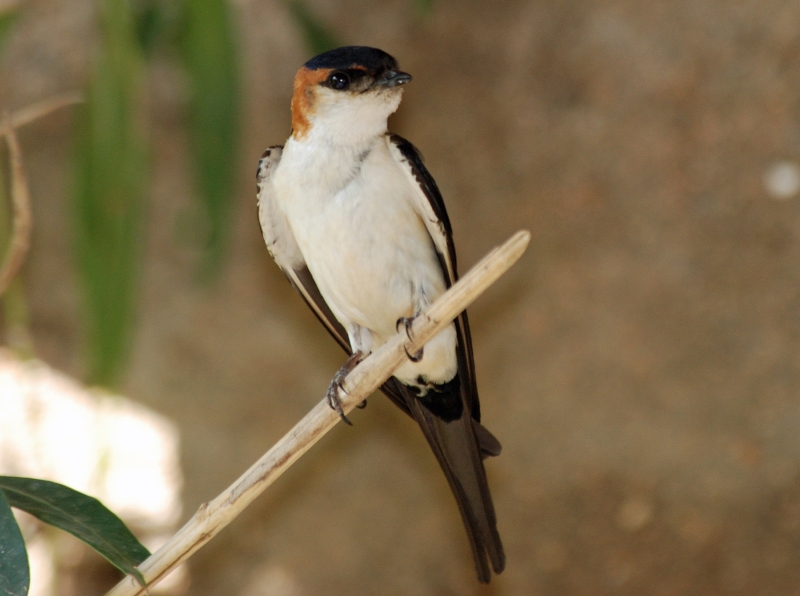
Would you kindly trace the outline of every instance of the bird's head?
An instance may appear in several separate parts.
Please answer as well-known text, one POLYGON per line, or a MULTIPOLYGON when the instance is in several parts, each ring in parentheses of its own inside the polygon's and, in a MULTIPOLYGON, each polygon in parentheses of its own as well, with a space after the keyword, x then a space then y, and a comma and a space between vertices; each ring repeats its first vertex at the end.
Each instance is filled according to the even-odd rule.
POLYGON ((328 51, 309 60, 298 72, 295 78, 292 102, 292 115, 293 137, 302 141, 312 130, 336 142, 351 143, 385 132, 387 117, 398 108, 401 98, 403 85, 411 80, 411 76, 399 70, 395 58, 378 49, 358 46, 347 46, 328 51))

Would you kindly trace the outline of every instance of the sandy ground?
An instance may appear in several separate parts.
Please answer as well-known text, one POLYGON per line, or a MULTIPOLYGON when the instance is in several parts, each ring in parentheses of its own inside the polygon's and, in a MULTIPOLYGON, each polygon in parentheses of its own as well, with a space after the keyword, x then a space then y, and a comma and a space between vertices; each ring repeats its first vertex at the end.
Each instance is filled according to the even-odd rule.
MULTIPOLYGON (((441 474, 414 424, 378 395, 349 427, 338 427, 191 561, 191 595, 345 595, 799 594, 800 590, 800 198, 776 199, 765 190, 764 176, 776 162, 800 162, 800 3, 771 0, 749 0, 462 2, 438 0, 429 19, 418 19, 409 0, 308 2, 345 42, 374 45, 391 52, 415 78, 391 127, 420 147, 447 201, 463 270, 520 227, 532 230, 532 245, 522 261, 470 309, 485 424, 504 442, 504 453, 487 464, 508 559, 508 570, 487 588, 477 585, 460 518, 441 474)), ((318 401, 343 357, 265 253, 256 219, 253 174, 262 149, 287 138, 292 74, 309 56, 282 2, 239 0, 235 4, 242 35, 246 95, 235 237, 226 270, 215 288, 203 288, 194 281, 195 252, 180 235, 193 201, 178 79, 169 60, 157 61, 150 73, 154 177, 150 197, 138 332, 124 392, 171 418, 181 428, 187 514, 218 493, 318 401)), ((70 271, 68 201, 69 114, 61 113, 22 131, 35 198, 36 238, 25 276, 38 356, 65 371, 80 375, 78 299, 70 271)), ((36 0, 6 47, 0 69, 0 105, 13 108, 80 85, 86 76, 92 27, 89 3, 36 0)))

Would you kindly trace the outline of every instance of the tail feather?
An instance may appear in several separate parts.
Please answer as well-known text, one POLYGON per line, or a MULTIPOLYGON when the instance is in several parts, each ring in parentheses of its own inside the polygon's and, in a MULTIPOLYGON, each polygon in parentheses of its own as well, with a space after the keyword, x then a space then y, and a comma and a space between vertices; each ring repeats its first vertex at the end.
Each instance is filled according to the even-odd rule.
MULTIPOLYGON (((458 419, 447 422, 435 415, 409 390, 403 387, 404 397, 412 415, 419 424, 447 479, 458 505, 471 547, 478 577, 481 582, 488 583, 492 572, 501 573, 505 566, 505 555, 496 525, 496 518, 483 463, 482 451, 479 445, 476 426, 466 408, 458 419)), ((497 451, 501 448, 498 442, 486 431, 495 442, 497 451)))

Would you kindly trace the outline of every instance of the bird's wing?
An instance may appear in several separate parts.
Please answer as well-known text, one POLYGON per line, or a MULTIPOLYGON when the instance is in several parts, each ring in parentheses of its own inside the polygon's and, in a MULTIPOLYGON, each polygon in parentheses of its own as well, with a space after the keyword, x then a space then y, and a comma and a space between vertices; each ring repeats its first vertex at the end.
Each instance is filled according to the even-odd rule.
MULTIPOLYGON (((441 194, 435 181, 426 168, 419 152, 411 143, 398 135, 392 134, 387 137, 392 156, 401 166, 414 189, 414 207, 422 219, 434 243, 448 288, 458 280, 456 257, 451 226, 441 194)), ((465 386, 466 393, 469 397, 467 404, 475 421, 480 421, 480 408, 475 377, 473 353, 469 323, 466 310, 455 319, 458 341, 459 373, 465 386)))
POLYGON ((270 254, 316 316, 345 351, 351 352, 347 331, 336 319, 321 294, 306 264, 286 217, 275 200, 271 176, 280 161, 282 153, 282 146, 272 146, 265 151, 258 164, 257 179, 258 214, 263 236, 270 254))

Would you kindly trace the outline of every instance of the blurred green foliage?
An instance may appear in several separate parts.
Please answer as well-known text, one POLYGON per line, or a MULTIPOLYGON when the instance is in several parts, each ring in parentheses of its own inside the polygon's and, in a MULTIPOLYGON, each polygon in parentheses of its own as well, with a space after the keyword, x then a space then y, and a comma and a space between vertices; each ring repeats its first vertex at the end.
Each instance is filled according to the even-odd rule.
POLYGON ((337 47, 341 45, 327 26, 314 16, 300 0, 288 0, 287 4, 291 12, 293 19, 305 38, 306 44, 312 55, 316 55, 337 47))
POLYGON ((10 9, 0 13, 0 46, 1 46, 18 14, 16 10, 10 9))
POLYGON ((181 33, 181 52, 190 82, 189 117, 189 133, 199 193, 207 215, 208 225, 201 271, 205 280, 213 277, 219 270, 226 245, 234 200, 234 186, 238 149, 240 81, 237 50, 234 38, 232 17, 228 0, 191 0, 183 4, 183 27, 181 33))
POLYGON ((100 0, 102 40, 94 67, 93 76, 76 132, 75 242, 81 284, 84 289, 88 382, 112 386, 119 378, 131 341, 137 293, 137 279, 145 195, 148 187, 147 149, 141 130, 145 122, 137 109, 142 93, 142 80, 146 59, 160 50, 176 51, 186 72, 190 87, 187 126, 194 161, 198 203, 204 216, 200 269, 205 280, 212 280, 221 268, 233 208, 239 125, 240 81, 232 15, 227 0, 158 1, 154 0, 100 0))
POLYGON ((175 32, 180 10, 179 0, 130 0, 135 26, 137 40, 146 57, 150 57, 156 50, 175 42, 175 32))
POLYGON ((75 244, 80 281, 83 288, 85 332, 87 341, 88 381, 109 386, 117 379, 130 344, 134 314, 142 221, 147 174, 146 147, 142 133, 142 121, 139 109, 142 68, 142 60, 134 32, 132 16, 126 0, 102 0, 100 8, 102 28, 101 47, 96 57, 86 103, 81 108, 77 127, 75 188, 73 195, 75 244))

